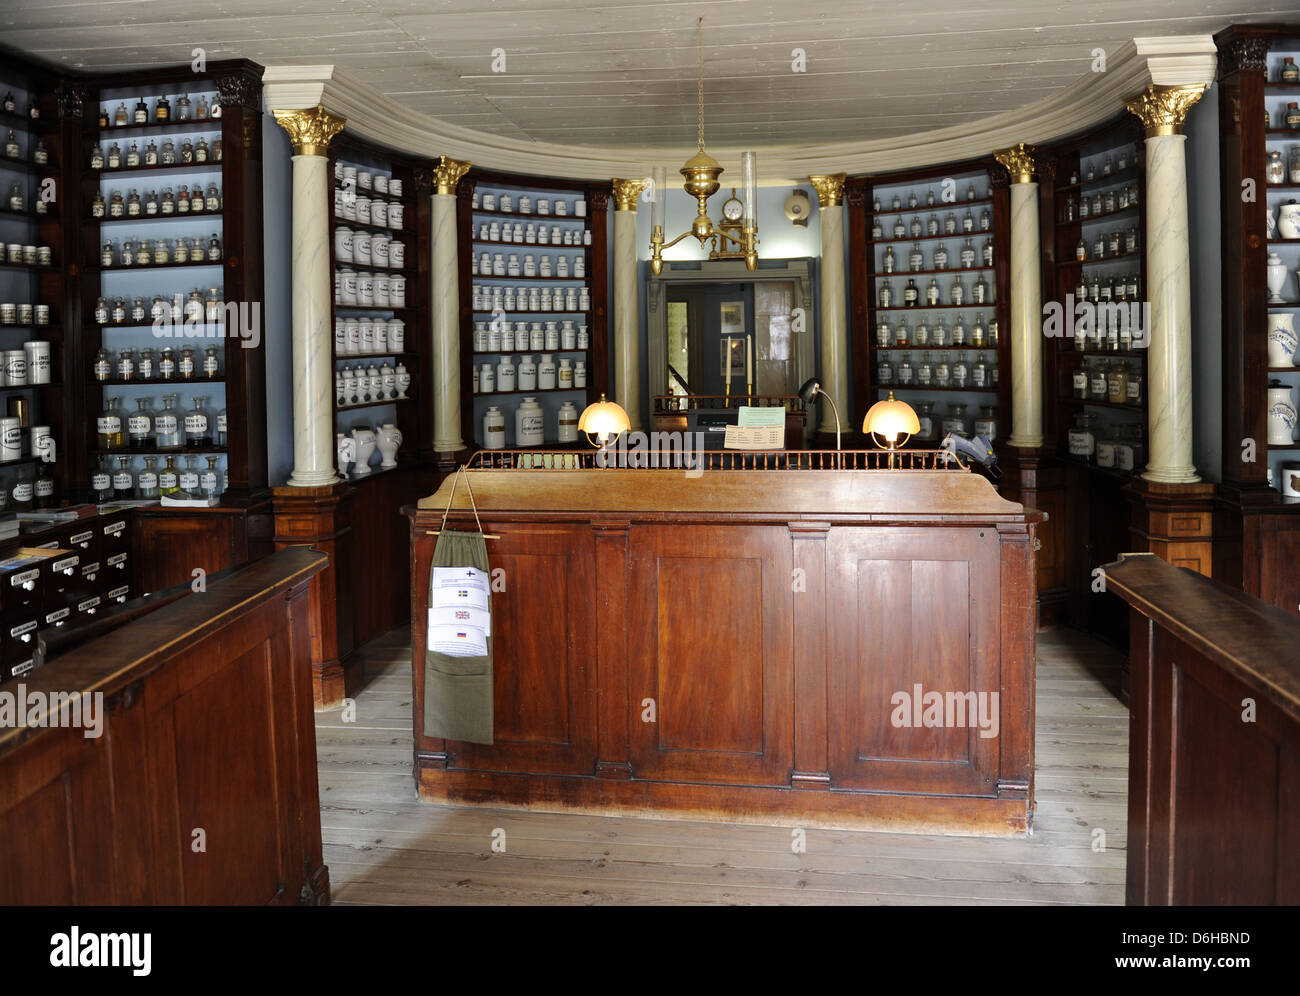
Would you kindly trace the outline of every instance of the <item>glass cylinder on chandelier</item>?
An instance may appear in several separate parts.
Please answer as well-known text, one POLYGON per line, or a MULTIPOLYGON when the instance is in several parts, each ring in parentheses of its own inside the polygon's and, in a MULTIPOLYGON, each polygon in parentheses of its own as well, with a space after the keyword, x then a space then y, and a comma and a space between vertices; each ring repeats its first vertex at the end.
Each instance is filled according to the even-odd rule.
POLYGON ((653 169, 652 218, 652 226, 662 231, 666 223, 667 171, 665 167, 658 166, 653 169))
POLYGON ((752 151, 746 151, 741 153, 741 169, 744 207, 743 224, 746 231, 752 231, 756 229, 756 153, 752 151))

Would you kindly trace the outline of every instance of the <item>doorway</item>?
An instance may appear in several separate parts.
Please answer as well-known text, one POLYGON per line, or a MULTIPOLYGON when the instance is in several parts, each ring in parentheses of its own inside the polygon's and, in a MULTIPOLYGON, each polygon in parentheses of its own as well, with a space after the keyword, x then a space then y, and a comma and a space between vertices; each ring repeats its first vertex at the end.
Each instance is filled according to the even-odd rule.
POLYGON ((698 285, 678 285, 669 288, 667 296, 668 322, 667 358, 669 379, 668 392, 674 394, 721 395, 726 393, 728 364, 730 368, 731 391, 736 394, 743 390, 746 366, 746 336, 753 332, 754 285, 747 283, 718 283, 698 285), (729 365, 727 352, 730 345, 729 365))

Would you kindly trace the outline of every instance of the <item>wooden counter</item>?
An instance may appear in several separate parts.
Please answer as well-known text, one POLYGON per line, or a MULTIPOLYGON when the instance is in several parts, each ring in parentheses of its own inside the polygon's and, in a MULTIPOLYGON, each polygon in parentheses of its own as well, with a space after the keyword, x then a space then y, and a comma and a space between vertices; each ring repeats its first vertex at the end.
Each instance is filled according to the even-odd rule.
MULTIPOLYGON (((1034 529, 1041 516, 1000 498, 986 480, 961 470, 709 470, 693 479, 680 470, 469 470, 468 474, 485 530, 494 574, 495 744, 488 746, 428 738, 423 729, 425 626, 431 558, 451 479, 412 512, 415 773, 421 800, 721 819, 803 826, 883 827, 930 832, 1023 835, 1032 815, 1034 716, 1034 529), (919 688, 965 704, 984 698, 986 730, 953 712, 953 725, 899 726, 899 697, 919 688)), ((466 488, 460 485, 448 525, 473 528, 466 488)))
POLYGON ((328 902, 328 877, 322 856, 308 640, 307 585, 326 564, 326 556, 306 548, 278 552, 57 658, 28 675, 0 686, 0 694, 29 703, 27 725, 0 727, 0 904, 80 905, 181 904, 287 905, 328 902), (92 702, 102 694, 102 705, 82 727, 68 725, 74 695, 92 702))
POLYGON ((1126 903, 1133 905, 1300 905, 1300 862, 1295 849, 1300 837, 1300 620, 1243 592, 1147 554, 1129 554, 1105 567, 1107 588, 1132 606, 1132 675, 1126 903))

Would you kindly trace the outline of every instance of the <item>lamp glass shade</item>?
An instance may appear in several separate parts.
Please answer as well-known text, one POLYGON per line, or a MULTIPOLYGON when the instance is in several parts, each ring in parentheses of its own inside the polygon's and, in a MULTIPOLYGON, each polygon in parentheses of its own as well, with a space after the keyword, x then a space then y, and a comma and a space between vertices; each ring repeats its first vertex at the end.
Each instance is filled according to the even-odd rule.
POLYGON ((741 153, 741 175, 744 207, 743 224, 748 230, 756 227, 756 153, 752 151, 746 151, 741 153))
POLYGON ((588 406, 580 416, 577 429, 603 441, 630 429, 630 420, 625 410, 618 403, 610 401, 602 394, 599 401, 588 406))
POLYGON ((892 444, 897 442, 900 436, 917 434, 920 430, 919 420, 913 408, 905 402, 895 399, 892 390, 887 399, 878 402, 869 409, 864 420, 863 427, 864 433, 877 435, 892 444))
POLYGON ((662 166, 658 166, 653 169, 652 177, 653 183, 652 210, 652 226, 656 226, 662 229, 666 224, 667 170, 662 166))

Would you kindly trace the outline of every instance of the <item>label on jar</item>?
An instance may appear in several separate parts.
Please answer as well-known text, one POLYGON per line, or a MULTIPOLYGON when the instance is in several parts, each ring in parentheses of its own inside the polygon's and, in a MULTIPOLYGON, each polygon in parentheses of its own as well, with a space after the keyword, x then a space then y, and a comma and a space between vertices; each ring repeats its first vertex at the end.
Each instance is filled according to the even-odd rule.
POLYGON ((199 481, 198 473, 194 471, 183 471, 180 475, 179 480, 181 488, 187 491, 194 491, 198 489, 199 481))
POLYGON ((177 420, 174 415, 166 414, 159 414, 154 417, 154 428, 158 435, 162 436, 176 433, 177 429, 177 420))
POLYGON ((129 358, 123 357, 119 359, 118 368, 119 376, 123 379, 128 379, 134 374, 134 362, 129 358))
POLYGON ((132 486, 132 474, 128 471, 118 471, 113 476, 113 485, 116 490, 129 490, 132 486))
POLYGON ((186 376, 192 374, 194 370, 194 364, 192 359, 183 357, 180 362, 179 366, 181 374, 186 376))
POLYGON ((152 489, 158 487, 158 474, 146 471, 141 471, 138 477, 138 484, 141 489, 152 489))
POLYGON ((107 435, 119 433, 122 427, 120 416, 102 416, 97 419, 97 430, 100 435, 107 435))
POLYGON ((956 418, 944 418, 941 423, 941 429, 945 434, 952 432, 961 433, 965 431, 965 425, 964 420, 956 418))
POLYGON ((217 415, 217 431, 223 434, 227 432, 227 417, 224 410, 217 415))
POLYGON ((1120 444, 1116 446, 1116 463, 1119 469, 1131 472, 1134 468, 1134 452, 1132 447, 1126 444, 1120 444))
POLYGON ((18 481, 12 490, 12 496, 15 501, 21 503, 25 503, 31 500, 33 493, 33 488, 31 482, 25 481, 18 481))
POLYGON ((1134 380, 1130 380, 1127 385, 1127 389, 1126 393, 1128 402, 1134 404, 1138 403, 1140 396, 1140 383, 1134 380))
POLYGON ((1091 432, 1071 430, 1068 435, 1068 444, 1070 456, 1090 457, 1094 451, 1095 440, 1091 432))
POLYGON ((147 415, 138 414, 128 417, 128 432, 134 436, 142 436, 147 435, 151 432, 152 419, 147 415))
POLYGON ((178 485, 178 476, 174 471, 162 470, 158 476, 158 482, 161 489, 167 490, 176 488, 178 485))
POLYGON ((1073 375, 1072 379, 1074 391, 1077 397, 1085 397, 1088 389, 1088 376, 1085 370, 1079 368, 1073 375))
POLYGON ((1102 467, 1113 468, 1115 465, 1115 445, 1113 442, 1103 441, 1096 446, 1097 466, 1102 467))
POLYGON ((185 430, 188 434, 201 435, 207 432, 209 424, 208 417, 201 413, 190 413, 185 416, 184 422, 185 430))
POLYGON ((53 495, 54 491, 54 483, 52 478, 46 477, 37 479, 35 487, 35 493, 37 497, 49 497, 53 495))
POLYGON ((1106 397, 1108 388, 1105 373, 1094 373, 1091 379, 1091 390, 1095 397, 1102 398, 1106 397))
POLYGON ((165 357, 160 360, 159 367, 160 374, 163 378, 170 379, 175 373, 175 364, 174 360, 165 357))

